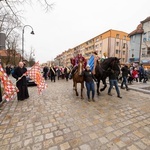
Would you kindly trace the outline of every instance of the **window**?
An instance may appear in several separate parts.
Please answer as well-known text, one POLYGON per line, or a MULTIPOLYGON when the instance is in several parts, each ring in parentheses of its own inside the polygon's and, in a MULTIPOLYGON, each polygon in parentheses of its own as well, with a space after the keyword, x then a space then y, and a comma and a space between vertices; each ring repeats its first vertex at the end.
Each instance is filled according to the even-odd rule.
POLYGON ((116 46, 119 46, 119 42, 116 42, 116 46))
POLYGON ((98 43, 96 46, 95 44, 95 48, 98 48, 99 47, 98 43))
POLYGON ((144 42, 148 41, 147 40, 144 36, 143 41, 144 42))
POLYGON ((118 50, 116 50, 116 54, 118 54, 118 50))
POLYGON ((119 38, 119 34, 116 34, 116 38, 119 38))
POLYGON ((123 43, 123 48, 126 48, 126 43, 123 43))
POLYGON ((147 54, 150 55, 150 47, 148 47, 147 54))
POLYGON ((123 51, 123 55, 125 55, 125 51, 123 51))
POLYGON ((126 36, 124 36, 123 39, 126 40, 126 36))
POLYGON ((102 43, 100 43, 100 47, 102 47, 102 43))
POLYGON ((132 41, 135 42, 135 34, 132 38, 132 41))
POLYGON ((148 33, 148 41, 150 41, 150 30, 148 33))
POLYGON ((99 37, 98 39, 97 37, 96 42, 99 41, 99 37))

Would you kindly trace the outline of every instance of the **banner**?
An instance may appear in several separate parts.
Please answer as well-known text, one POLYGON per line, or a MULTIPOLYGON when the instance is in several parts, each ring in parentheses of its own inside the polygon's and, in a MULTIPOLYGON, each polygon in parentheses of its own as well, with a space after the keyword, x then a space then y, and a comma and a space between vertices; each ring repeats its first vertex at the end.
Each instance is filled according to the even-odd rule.
POLYGON ((3 93, 3 100, 4 98, 7 102, 8 101, 12 100, 17 92, 19 91, 17 87, 13 85, 12 81, 9 79, 7 75, 3 69, 1 65, 0 66, 0 78, 3 85, 4 90, 3 93))
POLYGON ((47 88, 47 84, 45 83, 45 79, 43 77, 41 73, 41 68, 39 64, 39 62, 36 63, 32 66, 30 70, 27 71, 27 75, 29 75, 29 77, 33 80, 34 80, 37 85, 38 90, 39 94, 46 88, 47 88))

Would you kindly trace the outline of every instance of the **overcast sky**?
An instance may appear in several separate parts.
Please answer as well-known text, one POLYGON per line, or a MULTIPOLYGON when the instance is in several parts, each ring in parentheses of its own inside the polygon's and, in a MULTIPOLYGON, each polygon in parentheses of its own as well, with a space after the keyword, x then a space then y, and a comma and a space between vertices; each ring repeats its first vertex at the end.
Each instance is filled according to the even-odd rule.
POLYGON ((24 21, 24 25, 30 25, 34 28, 35 35, 30 35, 31 29, 28 27, 25 28, 24 38, 25 38, 24 48, 26 52, 30 52, 31 48, 35 50, 35 59, 41 63, 47 62, 49 60, 53 60, 56 56, 60 54, 64 51, 74 47, 102 33, 106 31, 111 29, 123 31, 129 33, 136 29, 137 25, 143 20, 149 16, 150 16, 150 0, 143 0, 139 2, 136 0, 103 0, 105 1, 99 0, 49 0, 49 2, 54 3, 53 9, 49 12, 45 13, 40 6, 36 5, 30 6, 29 5, 25 7, 26 11, 23 15, 26 19, 24 21))

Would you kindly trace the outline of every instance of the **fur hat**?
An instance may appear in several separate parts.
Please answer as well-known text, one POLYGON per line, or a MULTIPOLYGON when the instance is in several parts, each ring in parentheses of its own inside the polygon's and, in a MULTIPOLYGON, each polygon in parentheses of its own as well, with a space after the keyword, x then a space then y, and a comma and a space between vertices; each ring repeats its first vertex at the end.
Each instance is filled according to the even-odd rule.
POLYGON ((99 54, 95 51, 93 51, 93 54, 97 55, 99 54))

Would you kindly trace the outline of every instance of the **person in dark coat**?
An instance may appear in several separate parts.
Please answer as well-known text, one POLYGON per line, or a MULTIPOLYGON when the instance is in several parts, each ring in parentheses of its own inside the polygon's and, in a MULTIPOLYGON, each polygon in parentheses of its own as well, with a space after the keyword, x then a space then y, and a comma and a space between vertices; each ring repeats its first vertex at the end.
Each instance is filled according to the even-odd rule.
POLYGON ((92 91, 92 101, 96 102, 95 101, 94 97, 95 95, 95 88, 94 81, 97 82, 97 80, 93 74, 90 69, 90 66, 88 65, 87 64, 86 68, 82 73, 83 76, 85 81, 85 85, 87 90, 87 95, 89 103, 91 101, 90 98, 90 91, 92 91))
POLYGON ((6 74, 9 76, 11 73, 11 67, 7 65, 6 68, 6 74))
POLYGON ((122 73, 122 77, 123 79, 121 85, 121 89, 124 89, 123 85, 125 85, 126 90, 128 91, 129 89, 127 83, 127 78, 129 74, 130 76, 130 72, 128 67, 126 63, 121 69, 122 73))
POLYGON ((53 64, 50 68, 50 74, 51 82, 54 80, 55 83, 56 70, 53 64))
POLYGON ((110 85, 108 89, 108 95, 112 96, 111 91, 111 90, 113 87, 114 85, 117 93, 117 97, 119 98, 123 98, 120 96, 120 91, 119 90, 117 78, 119 73, 117 73, 119 72, 111 69, 109 69, 108 68, 107 73, 109 73, 109 81, 110 85))
POLYGON ((141 82, 144 77, 145 71, 142 63, 139 68, 139 82, 141 82))
POLYGON ((66 80, 67 82, 69 77, 70 71, 69 67, 65 67, 64 69, 64 73, 66 80))
POLYGON ((43 72, 43 76, 46 81, 47 79, 48 73, 48 69, 47 64, 45 67, 44 65, 43 72))
POLYGON ((17 80, 16 85, 19 90, 18 94, 17 92, 17 97, 18 101, 22 101, 28 98, 29 98, 28 88, 27 86, 26 75, 27 69, 25 67, 23 62, 19 62, 19 63, 18 67, 16 67, 12 75, 16 80, 17 80))

